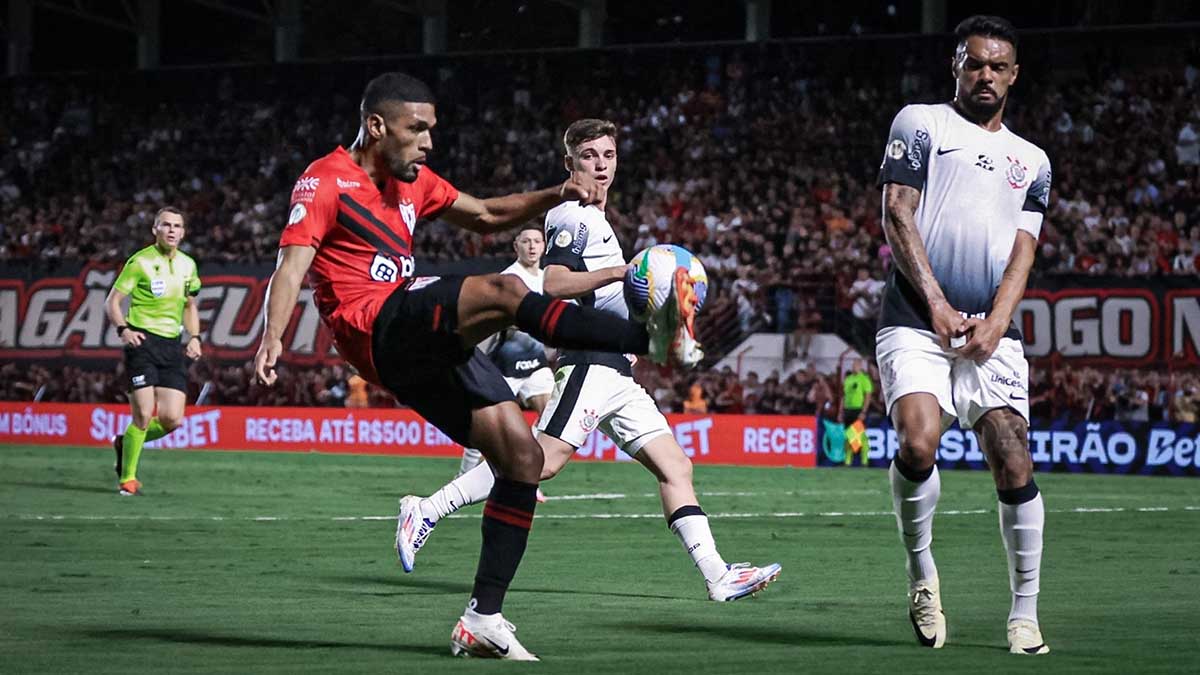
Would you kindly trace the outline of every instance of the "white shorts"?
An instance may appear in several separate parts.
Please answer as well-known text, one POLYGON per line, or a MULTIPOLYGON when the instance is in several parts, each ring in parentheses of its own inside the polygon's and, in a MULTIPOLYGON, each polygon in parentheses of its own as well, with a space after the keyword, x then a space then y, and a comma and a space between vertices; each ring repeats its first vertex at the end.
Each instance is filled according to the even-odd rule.
POLYGON ((564 366, 558 370, 553 395, 537 424, 538 431, 562 440, 576 448, 583 445, 588 434, 597 429, 603 432, 626 454, 633 456, 653 439, 672 432, 665 418, 650 395, 632 378, 606 366, 591 364, 564 366))
POLYGON ((531 398, 541 395, 550 395, 554 389, 554 375, 548 367, 541 367, 526 377, 521 378, 511 377, 504 378, 521 405, 526 406, 531 398))
POLYGON ((934 395, 943 411, 943 427, 947 426, 956 416, 961 427, 968 430, 986 411, 1009 406, 1029 422, 1028 367, 1020 341, 1012 338, 1002 338, 992 356, 982 364, 958 356, 956 350, 943 350, 935 333, 917 329, 893 326, 878 331, 876 353, 888 414, 897 400, 911 393, 928 393, 934 395))

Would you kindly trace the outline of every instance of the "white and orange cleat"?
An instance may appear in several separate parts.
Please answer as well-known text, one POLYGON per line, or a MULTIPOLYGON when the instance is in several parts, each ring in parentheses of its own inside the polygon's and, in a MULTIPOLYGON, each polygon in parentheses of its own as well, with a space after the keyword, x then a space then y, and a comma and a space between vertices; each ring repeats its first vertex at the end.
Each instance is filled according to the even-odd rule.
POLYGON ((689 369, 696 367, 704 359, 704 353, 695 337, 694 327, 697 299, 693 282, 684 268, 677 268, 674 275, 671 295, 663 306, 648 319, 647 328, 650 334, 649 358, 655 363, 689 369))
POLYGON ((501 659, 523 661, 540 661, 536 656, 524 648, 515 636, 515 626, 499 613, 491 615, 481 615, 471 609, 467 609, 454 627, 451 637, 451 656, 501 659))

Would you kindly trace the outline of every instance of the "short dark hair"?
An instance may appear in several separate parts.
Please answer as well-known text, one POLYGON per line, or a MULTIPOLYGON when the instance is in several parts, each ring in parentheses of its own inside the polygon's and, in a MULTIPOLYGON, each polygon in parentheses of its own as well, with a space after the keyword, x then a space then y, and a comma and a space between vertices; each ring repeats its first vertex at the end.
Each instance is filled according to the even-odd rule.
POLYGON ((536 231, 544 236, 544 230, 541 224, 536 221, 529 221, 516 230, 513 237, 514 241, 522 232, 529 230, 536 231))
POLYGON ((583 143, 606 136, 611 136, 615 141, 617 137, 617 128, 614 122, 602 119, 586 118, 574 121, 566 131, 563 138, 564 147, 567 153, 573 155, 576 148, 583 143))
POLYGON ((955 30, 956 44, 961 44, 972 36, 990 37, 1009 42, 1015 50, 1018 45, 1018 38, 1016 30, 1009 21, 1001 17, 989 15, 975 15, 965 19, 957 25, 955 30))
POLYGON ((364 118, 367 114, 384 112, 380 108, 386 103, 436 103, 432 90, 421 80, 400 72, 389 72, 380 75, 371 80, 364 90, 361 107, 364 118))
POLYGON ((172 205, 165 205, 156 212, 152 224, 157 225, 162 215, 168 213, 180 216, 181 221, 184 227, 186 227, 187 218, 181 209, 172 205))

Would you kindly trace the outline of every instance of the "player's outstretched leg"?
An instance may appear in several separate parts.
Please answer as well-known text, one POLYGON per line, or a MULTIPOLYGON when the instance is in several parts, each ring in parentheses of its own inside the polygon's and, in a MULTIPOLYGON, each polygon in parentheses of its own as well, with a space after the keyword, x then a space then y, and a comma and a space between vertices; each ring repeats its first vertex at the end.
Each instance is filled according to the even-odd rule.
POLYGON ((426 498, 408 495, 401 499, 396 535, 396 551, 405 572, 412 572, 415 565, 415 555, 423 547, 433 530, 441 519, 469 505, 483 502, 491 493, 495 480, 491 467, 487 462, 482 462, 460 475, 426 498))
POLYGON ((692 481, 692 464, 671 434, 663 434, 654 438, 633 454, 658 480, 664 511, 669 529, 676 535, 704 578, 709 597, 715 601, 731 601, 756 594, 779 577, 781 567, 777 562, 759 567, 746 563, 727 564, 718 551, 707 516, 698 504, 692 481))
POLYGON ((906 554, 906 566, 909 582, 908 601, 909 617, 918 641, 923 647, 942 648, 947 638, 947 624, 940 597, 940 583, 931 550, 933 519, 940 494, 940 477, 934 463, 936 449, 941 435, 940 406, 931 394, 908 394, 898 400, 893 409, 893 419, 900 437, 900 449, 889 470, 894 509, 901 538, 906 554))
POLYGON ((1031 655, 1048 653, 1050 649, 1043 640, 1039 625, 1037 604, 1040 587, 1040 569, 1043 545, 1044 505, 1038 486, 1033 479, 1032 462, 1028 452, 1028 426, 1024 418, 1010 408, 990 410, 976 422, 975 427, 992 471, 997 489, 1000 531, 1006 550, 1012 602, 1007 623, 1007 636, 1011 653, 1031 655))
POLYGON ((477 344, 496 331, 512 324, 548 345, 563 348, 637 354, 647 354, 650 338, 647 327, 609 313, 531 292, 520 279, 512 275, 467 276, 463 281, 458 302, 458 331, 468 344, 477 344))
POLYGON ((543 463, 542 450, 530 435, 524 419, 515 403, 507 402, 472 411, 470 444, 480 449, 498 474, 483 511, 481 553, 470 602, 451 633, 451 651, 452 655, 519 660, 538 660, 515 637, 515 627, 501 615, 504 598, 524 554, 536 506, 535 494, 543 463))

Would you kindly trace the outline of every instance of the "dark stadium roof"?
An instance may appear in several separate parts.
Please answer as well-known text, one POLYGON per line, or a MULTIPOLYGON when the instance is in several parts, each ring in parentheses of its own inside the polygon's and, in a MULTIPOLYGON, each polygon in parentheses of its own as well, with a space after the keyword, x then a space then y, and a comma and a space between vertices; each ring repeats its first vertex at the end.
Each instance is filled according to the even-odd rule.
MULTIPOLYGON (((995 2, 927 0, 818 0, 814 1, 770 0, 654 0, 360 0, 354 3, 311 0, 8 0, 8 14, 1 18, 10 47, 4 51, 5 72, 12 72, 12 39, 19 39, 22 22, 28 22, 30 41, 26 73, 134 69, 138 62, 138 21, 159 12, 158 63, 165 67, 231 63, 266 63, 276 59, 274 18, 292 8, 300 13, 296 59, 321 61, 422 53, 425 28, 421 14, 444 9, 445 52, 522 50, 534 48, 570 48, 580 44, 580 7, 600 7, 605 18, 597 39, 606 45, 744 40, 748 2, 767 7, 771 38, 922 32, 922 12, 932 10, 931 32, 947 32, 965 15, 998 11, 995 2)), ((1191 21, 1200 20, 1200 6, 1195 3, 1121 3, 1068 0, 1004 3, 1003 12, 1020 28, 1064 28, 1191 21)))

